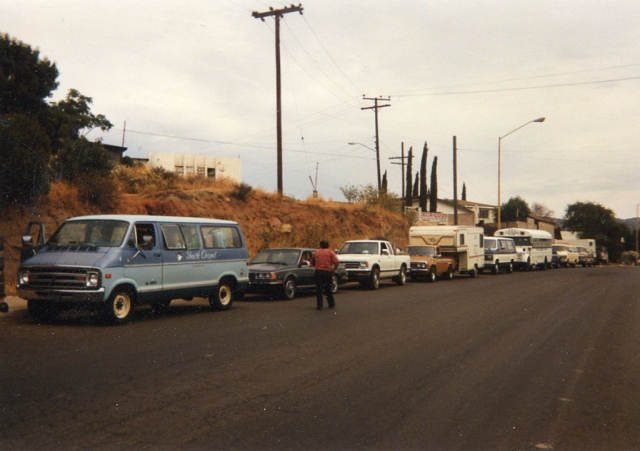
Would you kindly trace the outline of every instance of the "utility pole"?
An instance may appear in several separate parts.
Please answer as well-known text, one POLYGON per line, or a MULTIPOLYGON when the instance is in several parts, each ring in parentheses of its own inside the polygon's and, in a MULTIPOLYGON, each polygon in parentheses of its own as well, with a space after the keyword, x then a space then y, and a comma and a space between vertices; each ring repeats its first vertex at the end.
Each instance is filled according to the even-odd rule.
POLYGON ((399 157, 389 157, 390 160, 399 159, 402 161, 398 163, 396 162, 392 162, 391 164, 401 165, 402 175, 402 197, 404 200, 405 196, 405 161, 404 148, 404 144, 402 141, 401 146, 401 156, 399 157))
POLYGON ((374 101, 374 106, 361 108, 361 110, 374 109, 375 117, 376 150, 377 172, 378 193, 381 189, 381 181, 380 158, 379 140, 378 119, 378 109, 390 106, 389 104, 381 105, 378 104, 379 101, 390 101, 390 97, 385 98, 381 97, 372 98, 368 98, 363 95, 363 100, 370 100, 374 101))
POLYGON ((458 207, 457 200, 458 202, 457 195, 457 137, 453 135, 453 188, 454 198, 453 202, 454 208, 454 225, 458 225, 458 207))
POLYGON ((281 81, 280 58, 280 19, 285 13, 298 12, 302 15, 303 8, 300 3, 298 6, 290 5, 292 6, 274 10, 271 6, 269 11, 260 13, 255 11, 252 13, 252 17, 261 19, 263 22, 265 17, 275 16, 275 40, 276 62, 276 71, 277 123, 277 189, 279 196, 283 197, 283 182, 282 159, 282 128, 281 105, 281 81))

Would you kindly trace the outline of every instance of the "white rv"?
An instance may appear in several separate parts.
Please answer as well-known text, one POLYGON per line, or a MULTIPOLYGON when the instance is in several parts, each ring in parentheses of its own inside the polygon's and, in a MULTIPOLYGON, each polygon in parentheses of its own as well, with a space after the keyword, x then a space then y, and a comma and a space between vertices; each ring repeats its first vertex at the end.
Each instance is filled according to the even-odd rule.
POLYGON ((485 256, 484 253, 484 231, 481 227, 459 226, 414 226, 410 228, 409 239, 409 245, 431 245, 438 246, 443 256, 452 257, 456 263, 456 271, 462 274, 468 274, 474 278, 484 267, 485 256))
POLYGON ((552 235, 546 231, 534 229, 511 228, 497 230, 493 235, 497 237, 508 237, 514 240, 518 254, 518 258, 515 263, 515 267, 522 269, 529 270, 535 267, 542 269, 547 269, 552 264, 552 235))

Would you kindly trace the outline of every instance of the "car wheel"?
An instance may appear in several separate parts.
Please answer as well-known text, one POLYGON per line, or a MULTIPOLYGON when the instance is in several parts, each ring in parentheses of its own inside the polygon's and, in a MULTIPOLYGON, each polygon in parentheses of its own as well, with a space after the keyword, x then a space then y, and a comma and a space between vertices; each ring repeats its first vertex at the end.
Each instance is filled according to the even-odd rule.
POLYGON ((437 280, 437 276, 435 267, 431 267, 427 277, 428 277, 427 280, 429 283, 432 283, 436 281, 437 280))
POLYGON ((406 267, 402 266, 399 274, 395 279, 396 284, 401 286, 406 284, 406 277, 407 279, 406 271, 406 267))
POLYGON ((331 287, 331 291, 334 295, 338 290, 339 284, 338 278, 336 274, 333 274, 332 277, 331 287))
POLYGON ((292 277, 288 277, 285 281, 283 287, 283 294, 284 298, 288 300, 292 300, 295 297, 296 293, 296 283, 294 278, 292 277))
POLYGON ((216 289, 215 293, 210 296, 209 301, 211 308, 218 311, 230 309, 233 301, 233 289, 230 283, 226 281, 221 281, 216 289))
POLYGON ((497 259, 493 267, 492 268, 492 274, 494 275, 498 275, 499 273, 499 262, 497 259))
POLYGON ((379 269, 377 268, 373 268, 371 272, 369 283, 369 287, 373 290, 377 290, 379 287, 379 269))
POLYGON ((125 324, 130 321, 134 308, 134 294, 132 290, 128 288, 121 288, 117 287, 111 294, 103 310, 103 315, 108 322, 116 324, 125 324))
POLYGON ((452 267, 451 264, 448 268, 446 275, 446 279, 448 280, 452 280, 453 278, 454 272, 452 267))
POLYGON ((513 273, 514 266, 513 261, 510 261, 508 267, 507 271, 509 274, 513 273))

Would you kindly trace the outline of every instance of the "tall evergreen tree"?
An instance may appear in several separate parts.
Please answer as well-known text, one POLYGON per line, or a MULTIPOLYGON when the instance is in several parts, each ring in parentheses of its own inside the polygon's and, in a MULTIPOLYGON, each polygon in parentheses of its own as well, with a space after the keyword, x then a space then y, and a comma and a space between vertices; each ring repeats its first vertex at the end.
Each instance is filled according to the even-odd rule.
POLYGON ((385 171, 382 178, 381 187, 381 194, 386 194, 388 189, 387 171, 385 169, 385 171))
POLYGON ((420 182, 419 171, 416 171, 415 180, 414 179, 413 189, 413 193, 418 193, 419 191, 419 186, 420 182))
POLYGON ((427 211, 427 193, 428 195, 426 179, 427 169, 427 156, 428 150, 427 143, 425 140, 422 157, 420 171, 420 181, 419 194, 420 198, 419 203, 421 211, 427 211))
POLYGON ((410 207, 412 206, 412 156, 413 158, 412 152, 412 148, 411 146, 408 152, 407 162, 406 183, 405 206, 410 207))
POLYGON ((430 206, 429 211, 432 212, 437 212, 437 164, 437 156, 434 156, 431 173, 431 177, 430 202, 429 201, 430 206))
POLYGON ((466 185, 464 182, 463 184, 461 198, 461 200, 465 201, 467 200, 467 196, 466 185))

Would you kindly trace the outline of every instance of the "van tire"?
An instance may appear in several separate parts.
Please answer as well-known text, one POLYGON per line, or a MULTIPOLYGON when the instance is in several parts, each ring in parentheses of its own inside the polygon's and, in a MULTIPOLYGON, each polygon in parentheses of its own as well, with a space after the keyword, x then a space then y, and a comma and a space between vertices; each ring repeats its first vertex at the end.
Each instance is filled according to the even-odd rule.
POLYGON ((471 278, 475 278, 478 274, 478 270, 477 266, 473 266, 475 267, 470 271, 468 273, 471 278))
POLYGON ((494 275, 498 275, 499 273, 499 262, 500 261, 496 260, 494 266, 492 268, 492 274, 494 275))
POLYGON ((112 292, 107 301, 103 309, 103 315, 108 322, 118 325, 125 324, 130 321, 134 310, 135 293, 130 288, 124 287, 116 287, 112 292))
POLYGON ((514 265, 513 261, 510 261, 508 266, 507 271, 509 274, 513 273, 514 265))
POLYGON ((215 292, 209 297, 209 302, 212 309, 217 311, 228 310, 231 306, 233 302, 234 293, 233 288, 229 282, 223 279, 218 285, 215 292))
POLYGON ((294 278, 290 276, 285 281, 283 285, 283 297, 287 300, 291 300, 295 298, 296 292, 296 288, 297 288, 295 279, 294 278))

